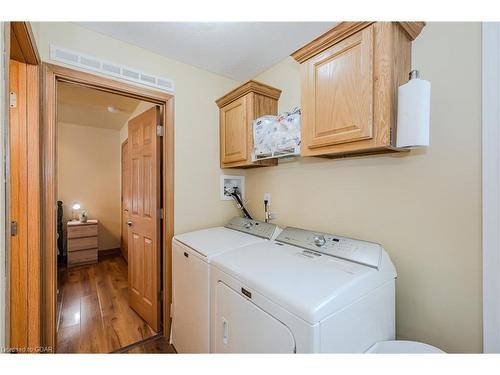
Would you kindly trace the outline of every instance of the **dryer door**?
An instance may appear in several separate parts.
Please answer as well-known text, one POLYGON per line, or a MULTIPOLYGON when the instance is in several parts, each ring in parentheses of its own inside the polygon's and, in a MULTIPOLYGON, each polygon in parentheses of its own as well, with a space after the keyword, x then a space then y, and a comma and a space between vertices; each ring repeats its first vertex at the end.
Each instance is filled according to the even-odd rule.
POLYGON ((215 313, 215 348, 213 348, 215 353, 295 353, 295 340, 289 328, 246 298, 236 292, 225 284, 220 281, 217 284, 217 295, 215 313))

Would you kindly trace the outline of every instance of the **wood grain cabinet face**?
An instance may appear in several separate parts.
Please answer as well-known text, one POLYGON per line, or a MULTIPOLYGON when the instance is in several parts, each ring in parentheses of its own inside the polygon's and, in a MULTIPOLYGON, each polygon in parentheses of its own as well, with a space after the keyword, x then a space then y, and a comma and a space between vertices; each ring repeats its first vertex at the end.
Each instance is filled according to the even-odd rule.
POLYGON ((308 125, 305 129, 304 142, 309 148, 313 148, 371 138, 373 130, 373 32, 371 26, 362 31, 337 44, 309 60, 304 67, 306 73, 303 104, 304 122, 308 125))
POLYGON ((220 121, 221 143, 221 163, 223 164, 247 160, 248 155, 247 144, 248 144, 247 135, 247 97, 243 97, 235 101, 220 109, 220 121))
POLYGON ((253 131, 252 126, 255 119, 264 115, 276 115, 278 108, 278 101, 281 91, 270 86, 251 80, 238 87, 216 101, 220 111, 220 164, 221 168, 247 168, 252 167, 276 165, 277 159, 270 159, 254 162, 252 162, 253 136, 253 131))
POLYGON ((399 86, 407 82, 411 66, 411 43, 418 35, 425 24, 421 22, 343 22, 292 54, 293 58, 301 64, 301 99, 302 113, 301 126, 302 140, 301 155, 306 156, 317 156, 338 157, 399 151, 395 146, 397 102, 397 91, 399 86))
POLYGON ((98 222, 92 219, 92 223, 68 222, 67 227, 67 233, 68 265, 69 267, 83 264, 96 263, 98 260, 98 222))

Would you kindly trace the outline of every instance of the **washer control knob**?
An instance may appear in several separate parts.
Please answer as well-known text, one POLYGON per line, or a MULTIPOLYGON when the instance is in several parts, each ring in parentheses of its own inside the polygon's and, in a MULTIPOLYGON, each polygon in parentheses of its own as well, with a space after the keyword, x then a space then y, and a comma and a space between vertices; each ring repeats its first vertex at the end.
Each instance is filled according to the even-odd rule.
POLYGON ((314 235, 313 239, 314 243, 317 247, 321 247, 321 246, 325 245, 326 241, 324 236, 322 235, 314 235))
POLYGON ((255 224, 251 222, 247 222, 244 224, 244 228, 248 229, 252 229, 254 225, 255 224))

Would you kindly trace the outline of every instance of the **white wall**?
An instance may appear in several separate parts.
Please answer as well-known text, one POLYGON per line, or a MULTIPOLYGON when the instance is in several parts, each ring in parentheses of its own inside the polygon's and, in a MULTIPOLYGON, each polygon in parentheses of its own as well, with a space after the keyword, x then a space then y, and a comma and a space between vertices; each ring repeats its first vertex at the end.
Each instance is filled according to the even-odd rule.
POLYGON ((59 122, 57 128, 57 142, 58 152, 57 159, 58 179, 57 183, 58 199, 63 201, 64 215, 64 220, 71 220, 73 203, 77 202, 81 204, 82 209, 88 210, 89 219, 99 219, 99 250, 116 249, 121 247, 121 188, 120 176, 121 172, 120 153, 121 147, 119 130, 99 128, 59 122))
POLYGON ((129 121, 135 117, 149 109, 154 106, 154 104, 149 102, 141 101, 132 113, 129 118, 124 124, 122 128, 120 130, 120 143, 123 143, 128 137, 128 121, 129 121))
MULTIPOLYGON (((413 66, 421 70, 424 78, 432 81, 431 145, 427 150, 413 151, 408 155, 367 157, 329 160, 317 158, 304 158, 275 167, 249 170, 246 175, 249 209, 263 217, 262 198, 264 192, 272 193, 271 211, 277 211, 279 225, 290 225, 340 234, 382 243, 389 253, 397 268, 397 338, 427 342, 450 352, 482 352, 482 329, 481 174, 481 29, 480 23, 429 23, 413 45, 413 66)), ((288 58, 255 78, 283 90, 278 109, 284 111, 300 104, 300 83, 299 64, 288 58)))
MULTIPOLYGON (((5 238, 6 196, 5 184, 2 182, 0 185, 0 348, 5 347, 6 339, 6 303, 5 299, 6 295, 6 249, 5 238)), ((7 118, 6 107, 4 106, 5 100, 5 95, 7 91, 6 84, 7 80, 6 69, 6 53, 5 49, 6 45, 5 36, 5 23, 0 21, 0 176, 4 176, 5 170, 5 149, 7 122, 7 118)))
POLYGON ((35 23, 37 42, 42 60, 49 61, 49 47, 51 43, 63 47, 96 56, 111 61, 123 64, 137 69, 173 79, 176 87, 175 98, 175 232, 179 233, 204 227, 223 224, 230 218, 238 213, 232 202, 219 200, 219 175, 225 173, 219 169, 219 140, 218 109, 214 101, 237 85, 236 82, 202 70, 158 55, 140 48, 105 36, 70 23, 43 23, 35 23))

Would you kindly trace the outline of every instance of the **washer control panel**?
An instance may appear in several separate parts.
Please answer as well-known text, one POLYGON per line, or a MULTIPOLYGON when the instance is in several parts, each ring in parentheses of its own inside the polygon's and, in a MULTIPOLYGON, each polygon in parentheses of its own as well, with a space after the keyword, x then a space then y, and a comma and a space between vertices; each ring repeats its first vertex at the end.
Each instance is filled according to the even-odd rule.
POLYGON ((382 248, 379 244, 320 232, 315 232, 292 227, 286 227, 275 240, 277 241, 339 258, 358 263, 378 269, 380 260, 382 255, 382 248))
POLYGON ((276 234, 278 229, 277 225, 239 217, 232 218, 230 221, 225 227, 231 229, 254 235, 263 238, 271 240, 276 234))

